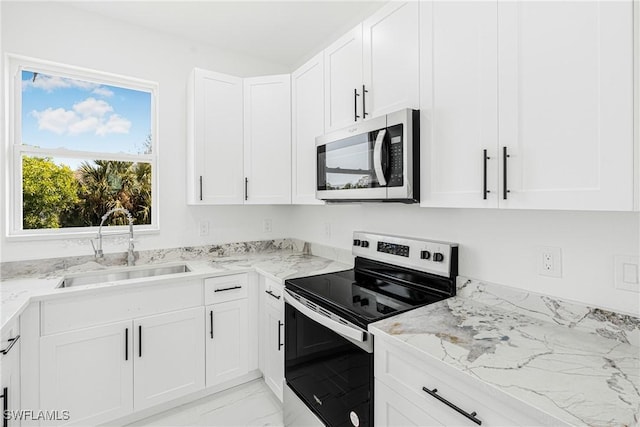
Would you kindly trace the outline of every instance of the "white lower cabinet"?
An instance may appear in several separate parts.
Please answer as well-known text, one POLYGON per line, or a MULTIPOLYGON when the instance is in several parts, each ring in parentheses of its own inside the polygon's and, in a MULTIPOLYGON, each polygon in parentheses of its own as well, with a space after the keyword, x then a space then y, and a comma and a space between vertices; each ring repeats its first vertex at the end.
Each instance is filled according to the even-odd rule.
POLYGON ((93 425, 126 415, 133 411, 133 374, 134 370, 133 337, 133 325, 131 321, 123 321, 102 326, 89 328, 42 337, 40 341, 40 410, 50 410, 69 411, 70 420, 46 423, 50 425, 93 425))
POLYGON ((248 373, 249 369, 248 347, 249 341, 248 312, 248 302, 246 298, 232 301, 206 306, 207 331, 206 344, 206 386, 210 387, 233 379, 248 373))
MULTIPOLYGON (((0 350, 2 350, 2 354, 0 354, 0 397, 1 403, 6 410, 11 411, 17 411, 21 409, 20 402, 20 395, 21 391, 20 382, 20 330, 16 321, 13 325, 8 325, 3 332, 0 342, 0 350)), ((14 417, 10 417, 4 425, 8 427, 20 426, 20 420, 14 417)))
POLYGON ((279 283, 270 279, 265 278, 264 281, 262 296, 263 304, 261 304, 261 329, 262 369, 265 382, 281 402, 283 398, 284 372, 284 302, 283 297, 284 287, 279 283))
POLYGON ((134 408, 139 410, 203 389, 205 385, 204 341, 203 306, 189 309, 152 316, 134 320, 134 362, 134 408))
POLYGON ((561 421, 541 412, 521 401, 508 396, 490 385, 476 379, 434 358, 429 357, 405 344, 393 343, 383 336, 376 335, 374 356, 375 394, 375 425, 380 426, 476 426, 478 421, 484 426, 566 425, 561 421))

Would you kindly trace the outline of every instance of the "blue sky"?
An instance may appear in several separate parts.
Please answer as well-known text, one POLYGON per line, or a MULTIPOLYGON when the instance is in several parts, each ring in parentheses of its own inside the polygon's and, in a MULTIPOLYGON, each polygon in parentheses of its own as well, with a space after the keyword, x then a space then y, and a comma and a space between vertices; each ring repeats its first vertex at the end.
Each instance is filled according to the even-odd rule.
MULTIPOLYGON (((43 148, 64 148, 85 151, 113 153, 120 152, 134 154, 142 151, 144 142, 151 131, 151 94, 146 92, 41 74, 37 74, 34 81, 34 72, 22 71, 22 143, 43 148)), ((73 168, 81 162, 64 161, 73 168)))

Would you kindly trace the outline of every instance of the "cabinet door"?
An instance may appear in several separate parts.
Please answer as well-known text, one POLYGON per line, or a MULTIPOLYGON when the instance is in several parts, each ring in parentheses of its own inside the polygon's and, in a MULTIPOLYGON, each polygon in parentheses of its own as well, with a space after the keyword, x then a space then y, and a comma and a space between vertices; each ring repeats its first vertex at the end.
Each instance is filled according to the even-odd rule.
POLYGON ((252 78, 244 79, 244 116, 245 142, 244 146, 245 184, 245 204, 291 204, 291 115, 290 74, 252 78))
POLYGON ((204 320, 203 306, 182 310, 134 320, 135 354, 135 389, 134 404, 137 411, 204 388, 205 383, 204 378, 205 369, 204 364, 205 351, 204 346, 204 320))
POLYGON ((194 69, 189 86, 188 159, 188 202, 195 204, 242 204, 244 180, 243 167, 243 84, 241 78, 199 69, 194 69))
POLYGON ((405 397, 386 386, 382 381, 375 380, 375 395, 374 413, 375 426, 385 427, 390 426, 400 427, 417 426, 443 426, 445 424, 432 417, 429 413, 425 412, 405 397))
POLYGON ((69 410, 69 421, 61 421, 58 425, 95 425, 130 413, 133 409, 133 339, 132 322, 125 321, 112 324, 42 337, 40 341, 40 404, 43 409, 69 410))
POLYGON ((410 2, 391 2, 363 22, 363 82, 368 93, 364 93, 362 101, 365 108, 363 114, 365 119, 393 112, 405 108, 419 109, 419 15, 418 10, 419 2, 410 2))
POLYGON ((500 206, 516 208, 607 210, 632 210, 633 184, 633 13, 632 0, 623 1, 557 2, 532 2, 528 1, 498 2, 499 55, 499 136, 501 185, 504 164, 503 147, 507 147, 507 188, 506 201, 501 187, 500 206))
POLYGON ((249 337, 248 324, 247 299, 211 305, 206 307, 207 330, 206 335, 206 386, 210 387, 233 379, 248 373, 248 341, 249 337))
POLYGON ((498 139, 497 36, 497 2, 471 2, 420 2, 421 42, 421 163, 423 168, 421 175, 421 205, 443 207, 497 207, 497 143, 498 139), (485 200, 483 191, 485 175, 488 193, 485 200), (484 171, 484 149, 489 157, 484 171))
POLYGON ((324 203, 316 198, 316 137, 323 135, 324 131, 324 63, 322 52, 301 67, 292 74, 292 157, 293 177, 292 188, 292 204, 319 204, 324 203))
MULTIPOLYGON (((7 405, 6 407, 8 411, 17 411, 21 409, 20 400, 21 387, 20 386, 20 349, 21 345, 19 337, 19 330, 16 322, 14 325, 8 325, 4 327, 0 342, 0 349, 4 350, 9 349, 6 354, 0 354, 0 395, 2 395, 2 399, 6 399, 7 405)), ((13 427, 20 426, 21 421, 12 416, 7 422, 6 426, 13 427)))
POLYGON ((325 131, 330 131, 347 126, 361 119, 362 111, 361 107, 362 85, 362 26, 361 24, 335 42, 324 51, 325 81, 325 131))
POLYGON ((263 370, 264 379, 266 383, 276 396, 282 401, 283 397, 284 373, 284 302, 283 297, 284 287, 280 284, 272 280, 265 278, 264 302, 262 308, 262 350, 264 355, 263 370))

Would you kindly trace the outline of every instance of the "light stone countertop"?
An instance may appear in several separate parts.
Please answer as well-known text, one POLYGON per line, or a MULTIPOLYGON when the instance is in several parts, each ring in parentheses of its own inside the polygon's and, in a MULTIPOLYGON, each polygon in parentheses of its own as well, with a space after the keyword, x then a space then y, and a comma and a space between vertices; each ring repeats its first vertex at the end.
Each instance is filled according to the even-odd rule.
POLYGON ((458 296, 371 324, 368 329, 377 337, 395 340, 409 347, 415 353, 437 359, 515 399, 522 401, 555 418, 572 425, 624 426, 639 425, 640 416, 640 319, 592 308, 510 288, 458 278, 458 296))
POLYGON ((0 281, 0 330, 19 315, 30 302, 66 297, 81 293, 85 295, 102 292, 115 286, 125 286, 129 289, 134 287, 170 281, 211 277, 254 271, 282 283, 289 278, 309 276, 345 270, 352 268, 350 264, 312 255, 307 255, 295 250, 271 248, 263 251, 240 253, 233 253, 227 256, 213 256, 202 253, 189 252, 187 257, 182 250, 156 250, 154 255, 145 259, 146 263, 138 266, 182 262, 190 266, 191 272, 151 277, 150 278, 125 280, 115 282, 83 285, 60 289, 56 288, 64 275, 85 272, 122 268, 122 265, 106 266, 90 261, 60 270, 55 270, 32 277, 19 277, 0 281))

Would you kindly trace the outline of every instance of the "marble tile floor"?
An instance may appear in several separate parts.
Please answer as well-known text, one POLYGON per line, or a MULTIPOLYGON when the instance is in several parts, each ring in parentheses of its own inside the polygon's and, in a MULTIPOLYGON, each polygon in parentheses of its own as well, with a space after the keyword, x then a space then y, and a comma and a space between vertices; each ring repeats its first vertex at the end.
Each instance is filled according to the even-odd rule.
POLYGON ((283 426, 283 420, 282 405, 268 388, 261 378, 250 382, 198 400, 138 421, 127 426, 213 426, 217 427, 238 426, 283 426))

